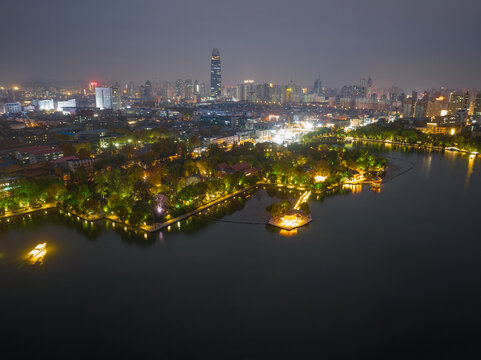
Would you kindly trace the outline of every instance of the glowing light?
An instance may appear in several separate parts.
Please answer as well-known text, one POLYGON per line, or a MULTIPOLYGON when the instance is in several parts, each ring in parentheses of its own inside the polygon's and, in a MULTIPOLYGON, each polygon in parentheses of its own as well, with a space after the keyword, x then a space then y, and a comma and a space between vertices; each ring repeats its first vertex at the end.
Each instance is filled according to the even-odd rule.
POLYGON ((441 116, 445 116, 449 113, 448 112, 447 110, 441 110, 440 116, 441 114, 441 116))
POLYGON ((312 130, 313 128, 313 124, 310 122, 305 122, 304 125, 304 129, 308 130, 312 130))
POLYGON ((299 210, 300 205, 308 200, 309 196, 311 195, 311 191, 306 191, 298 200, 294 207, 294 210, 299 210))
POLYGON ((47 244, 48 243, 44 243, 42 244, 38 244, 33 250, 28 253, 27 258, 30 262, 32 264, 38 263, 36 262, 42 263, 47 252, 46 248, 47 244))
POLYGON ((297 214, 293 214, 295 215, 284 215, 281 219, 280 223, 283 227, 290 228, 295 228, 299 226, 303 223, 302 217, 298 217, 297 214))
POLYGON ((324 182, 327 178, 327 176, 317 175, 314 178, 314 179, 316 183, 320 182, 324 182))
POLYGON ((455 134, 455 130, 453 127, 450 131, 450 135, 454 135, 455 134))
POLYGON ((292 236, 297 234, 297 232, 298 234, 297 229, 288 230, 282 229, 281 228, 280 233, 281 235, 286 236, 292 236))

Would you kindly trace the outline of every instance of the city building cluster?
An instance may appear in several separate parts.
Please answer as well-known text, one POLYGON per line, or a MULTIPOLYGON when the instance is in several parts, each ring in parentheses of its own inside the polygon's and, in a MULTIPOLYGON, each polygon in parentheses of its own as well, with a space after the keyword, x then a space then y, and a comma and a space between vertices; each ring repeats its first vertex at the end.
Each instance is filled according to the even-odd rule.
POLYGON ((141 84, 127 83, 102 83, 98 82, 50 84, 40 82, 23 84, 0 84, 0 174, 5 178, 52 173, 54 168, 60 172, 74 172, 83 167, 90 167, 106 154, 124 149, 134 154, 149 153, 151 144, 162 134, 184 144, 195 154, 200 154, 212 145, 231 146, 249 141, 256 143, 268 141, 283 145, 296 141, 305 133, 319 127, 332 127, 354 129, 374 123, 398 123, 404 128, 416 129, 425 133, 452 135, 462 134, 472 138, 480 136, 481 110, 481 91, 470 89, 450 89, 446 88, 407 92, 397 87, 386 89, 376 88, 372 77, 363 77, 358 83, 337 88, 325 87, 319 75, 309 86, 302 86, 291 81, 285 85, 247 79, 236 85, 223 84, 220 51, 215 48, 212 52, 210 62, 210 86, 197 80, 179 78, 173 82, 147 81, 141 84), (40 164, 47 164, 42 171, 40 164))

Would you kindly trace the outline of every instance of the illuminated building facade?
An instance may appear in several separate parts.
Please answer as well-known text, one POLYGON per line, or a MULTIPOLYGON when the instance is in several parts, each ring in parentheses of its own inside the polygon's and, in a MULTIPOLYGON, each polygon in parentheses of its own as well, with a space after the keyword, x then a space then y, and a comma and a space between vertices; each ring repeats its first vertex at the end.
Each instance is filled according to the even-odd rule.
POLYGON ((121 110, 121 92, 118 87, 114 87, 104 88, 98 87, 95 89, 96 97, 96 107, 102 110, 109 109, 116 111, 121 110))
POLYGON ((110 88, 97 87, 96 89, 95 87, 96 101, 96 107, 100 109, 101 110, 108 109, 112 109, 112 89, 110 88))
POLYGON ((473 115, 476 117, 481 117, 481 92, 478 92, 474 101, 474 108, 473 115))
POLYGON ((214 48, 212 52, 211 61, 211 88, 210 86, 211 99, 217 99, 221 97, 221 67, 220 54, 218 49, 214 48))
POLYGON ((448 114, 454 114, 460 111, 465 111, 468 109, 469 103, 469 93, 467 92, 452 92, 449 101, 448 114))

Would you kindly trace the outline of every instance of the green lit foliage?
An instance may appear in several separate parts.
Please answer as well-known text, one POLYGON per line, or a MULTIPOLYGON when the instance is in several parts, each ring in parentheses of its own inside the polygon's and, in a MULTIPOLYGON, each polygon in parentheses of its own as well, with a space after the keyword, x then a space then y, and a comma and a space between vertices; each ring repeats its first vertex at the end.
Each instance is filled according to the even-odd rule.
POLYGON ((266 211, 267 211, 274 217, 280 216, 281 215, 287 211, 287 210, 292 209, 293 205, 289 200, 285 200, 278 203, 274 203, 266 207, 266 211))

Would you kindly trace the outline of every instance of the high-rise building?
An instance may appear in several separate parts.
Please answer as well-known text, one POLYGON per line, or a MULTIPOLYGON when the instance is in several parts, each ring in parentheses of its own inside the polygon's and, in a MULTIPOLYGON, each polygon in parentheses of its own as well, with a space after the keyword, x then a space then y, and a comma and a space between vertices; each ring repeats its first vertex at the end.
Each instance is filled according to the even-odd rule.
POLYGON ((180 79, 175 80, 176 96, 179 99, 183 99, 185 96, 184 91, 185 93, 185 84, 184 80, 180 79))
POLYGON ((112 88, 111 86, 112 94, 112 110, 117 111, 121 110, 122 106, 121 101, 121 92, 119 88, 120 87, 114 86, 112 88))
POLYGON ((320 77, 320 75, 314 82, 313 94, 318 95, 316 96, 321 96, 322 92, 322 83, 320 77))
POLYGON ((237 100, 240 101, 255 101, 257 91, 256 90, 256 86, 254 80, 244 80, 244 83, 237 86, 237 100))
POLYGON ((192 80, 190 79, 186 79, 185 82, 184 98, 188 100, 193 100, 194 98, 194 84, 192 80))
POLYGON ((474 108, 473 115, 476 117, 481 117, 481 92, 477 92, 476 99, 475 97, 474 104, 474 108))
POLYGON ((144 101, 151 101, 153 97, 152 85, 150 81, 148 79, 144 85, 142 97, 144 101))
POLYGON ((221 67, 220 54, 218 49, 214 48, 212 52, 211 61, 211 85, 210 87, 211 99, 216 99, 220 98, 221 94, 221 67))
POLYGON ((128 97, 134 97, 135 95, 135 86, 133 82, 131 81, 127 84, 126 85, 126 92, 128 97))
POLYGON ((371 77, 369 77, 367 81, 367 87, 366 96, 367 98, 371 98, 373 94, 372 92, 373 82, 371 77))
POLYGON ((465 111, 468 109, 469 103, 469 93, 467 92, 454 92, 450 94, 448 109, 448 114, 454 114, 460 111, 465 111))
POLYGON ((445 111, 447 112, 448 102, 447 97, 443 96, 438 96, 438 97, 431 99, 427 104, 426 113, 426 117, 432 117, 441 116, 442 112, 445 111))
POLYGON ((96 101, 96 107, 100 109, 101 110, 108 109, 112 109, 113 107, 112 102, 113 102, 112 98, 113 96, 112 92, 112 88, 100 87, 96 87, 95 89, 96 101))

